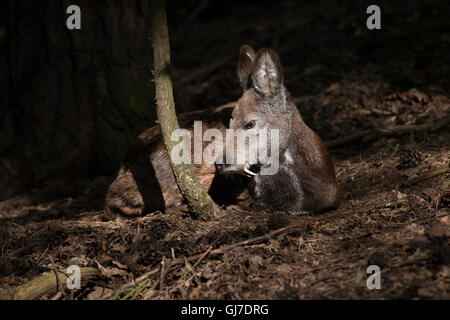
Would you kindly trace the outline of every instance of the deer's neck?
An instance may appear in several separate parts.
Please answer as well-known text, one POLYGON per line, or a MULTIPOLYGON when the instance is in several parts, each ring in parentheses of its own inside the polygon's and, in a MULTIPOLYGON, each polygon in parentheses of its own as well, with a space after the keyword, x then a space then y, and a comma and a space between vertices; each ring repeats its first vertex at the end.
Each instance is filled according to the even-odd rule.
POLYGON ((273 175, 259 175, 255 177, 255 196, 261 205, 262 209, 270 209, 285 210, 300 211, 303 206, 303 202, 304 194, 301 179, 296 173, 295 169, 296 167, 295 151, 288 148, 280 155, 280 163, 278 172, 273 175))

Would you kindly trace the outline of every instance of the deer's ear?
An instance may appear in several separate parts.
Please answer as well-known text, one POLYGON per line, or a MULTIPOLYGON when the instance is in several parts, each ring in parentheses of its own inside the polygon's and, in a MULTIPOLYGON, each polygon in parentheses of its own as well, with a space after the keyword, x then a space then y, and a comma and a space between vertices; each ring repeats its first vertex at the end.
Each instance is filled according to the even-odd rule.
POLYGON ((240 49, 240 53, 237 70, 238 77, 242 88, 245 90, 248 88, 248 80, 250 76, 252 70, 256 55, 254 49, 247 45, 243 45, 240 49))
POLYGON ((264 48, 259 50, 256 56, 251 75, 252 82, 255 89, 260 92, 265 96, 269 98, 275 97, 283 93, 283 75, 280 60, 277 54, 273 50, 264 48))

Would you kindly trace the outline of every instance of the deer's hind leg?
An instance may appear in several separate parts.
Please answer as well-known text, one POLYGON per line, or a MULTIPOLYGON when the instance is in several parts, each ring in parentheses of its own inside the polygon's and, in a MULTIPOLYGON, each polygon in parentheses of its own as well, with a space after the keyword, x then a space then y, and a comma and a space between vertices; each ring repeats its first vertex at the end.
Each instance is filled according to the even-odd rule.
POLYGON ((114 217, 132 217, 141 215, 148 212, 165 211, 165 203, 160 186, 156 177, 155 172, 148 158, 145 163, 140 161, 128 167, 122 166, 117 177, 110 186, 105 198, 105 209, 106 213, 114 217))

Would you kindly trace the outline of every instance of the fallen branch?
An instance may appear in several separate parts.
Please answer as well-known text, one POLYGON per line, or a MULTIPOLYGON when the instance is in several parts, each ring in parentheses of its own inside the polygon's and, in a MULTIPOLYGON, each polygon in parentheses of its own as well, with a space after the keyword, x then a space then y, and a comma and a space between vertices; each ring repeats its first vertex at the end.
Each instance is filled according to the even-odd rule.
POLYGON ((290 225, 273 231, 265 235, 254 238, 239 242, 235 244, 229 245, 227 245, 215 250, 212 250, 210 254, 222 254, 232 249, 234 249, 238 247, 245 246, 250 244, 254 244, 262 242, 268 240, 272 239, 274 236, 291 230, 302 225, 297 224, 293 224, 295 225, 290 225))
POLYGON ((404 183, 400 184, 403 186, 412 186, 417 184, 420 182, 434 177, 450 172, 450 166, 446 166, 446 167, 440 169, 434 170, 427 172, 420 176, 409 180, 404 183))
POLYGON ((402 125, 389 128, 383 128, 367 130, 360 132, 344 137, 330 141, 324 143, 330 149, 342 147, 349 144, 359 142, 368 142, 384 136, 398 136, 410 133, 419 133, 439 130, 443 127, 447 126, 450 122, 450 117, 446 117, 430 124, 414 125, 402 125))
MULTIPOLYGON (((49 272, 47 272, 16 288, 11 291, 0 291, 0 299, 5 300, 32 300, 39 299, 46 295, 51 296, 58 292, 58 280, 53 270, 49 272)), ((80 268, 81 274, 81 281, 84 282, 95 278, 99 276, 98 269, 87 267, 85 268, 80 268)), ((69 278, 65 273, 59 272, 61 280, 65 281, 69 278)))
MULTIPOLYGON (((186 258, 187 261, 190 262, 202 259, 203 260, 206 256, 210 256, 214 255, 223 254, 230 250, 235 248, 244 246, 246 245, 259 243, 270 239, 274 236, 284 232, 289 231, 302 225, 294 224, 296 225, 290 225, 273 231, 265 235, 243 241, 234 244, 228 245, 223 246, 217 249, 211 250, 210 248, 204 253, 199 254, 186 258)), ((174 260, 170 260, 167 262, 166 273, 169 268, 173 267, 180 264, 183 264, 185 260, 184 256, 183 258, 178 258, 174 260)))
POLYGON ((381 272, 382 274, 385 273, 389 272, 393 269, 401 268, 407 266, 413 265, 422 262, 424 262, 430 259, 429 255, 424 257, 421 257, 403 262, 393 265, 383 269, 381 272))
POLYGON ((378 184, 359 191, 359 193, 366 193, 366 192, 370 193, 379 192, 385 189, 393 189, 399 187, 406 187, 415 185, 425 180, 433 178, 446 173, 450 173, 450 165, 442 168, 426 172, 420 176, 416 177, 417 178, 410 179, 405 182, 390 184, 389 185, 383 184, 378 184))

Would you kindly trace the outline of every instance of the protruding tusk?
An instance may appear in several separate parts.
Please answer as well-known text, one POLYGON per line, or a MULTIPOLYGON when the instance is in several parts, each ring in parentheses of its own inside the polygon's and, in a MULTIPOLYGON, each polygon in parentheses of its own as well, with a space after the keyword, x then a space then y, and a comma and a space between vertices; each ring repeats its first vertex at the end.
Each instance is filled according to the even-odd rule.
POLYGON ((257 174, 251 171, 245 167, 244 168, 244 172, 251 176, 256 176, 257 174))

